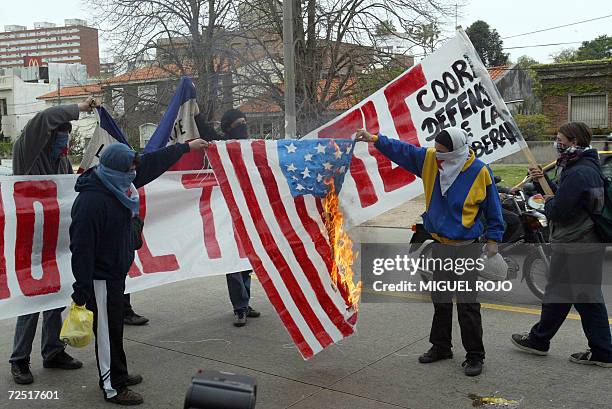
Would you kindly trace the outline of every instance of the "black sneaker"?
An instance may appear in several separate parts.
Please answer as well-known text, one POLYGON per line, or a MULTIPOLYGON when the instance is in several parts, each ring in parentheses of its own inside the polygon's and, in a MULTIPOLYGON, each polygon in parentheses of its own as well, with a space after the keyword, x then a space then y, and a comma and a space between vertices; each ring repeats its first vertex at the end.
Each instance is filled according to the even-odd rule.
POLYGON ((548 354, 548 350, 542 349, 536 346, 529 338, 528 332, 523 334, 512 334, 511 339, 512 343, 518 348, 526 352, 537 355, 541 356, 545 356, 548 354))
POLYGON ((612 368, 612 362, 607 362, 595 360, 592 359, 592 353, 589 349, 588 351, 573 354, 569 357, 570 362, 586 365, 594 365, 599 366, 605 368, 612 368))
POLYGON ((24 385, 33 383, 34 379, 32 374, 30 370, 29 362, 25 361, 19 361, 11 363, 11 372, 14 382, 18 384, 24 385))
POLYGON ((462 363, 462 367, 464 368, 464 372, 466 376, 477 376, 481 374, 483 369, 483 361, 480 359, 469 358, 471 359, 465 359, 467 360, 462 363))
POLYGON ((141 375, 137 374, 133 375, 128 375, 126 382, 126 385, 129 386, 134 386, 139 384, 142 383, 143 379, 143 378, 141 375))
POLYGON ((127 388, 125 390, 111 398, 106 399, 107 402, 109 402, 121 405, 128 406, 141 405, 144 401, 142 395, 127 388))
POLYGON ((249 306, 247 309, 247 317, 250 318, 256 318, 260 317, 261 313, 255 310, 249 306))
POLYGON ((237 327, 242 327, 246 325, 247 321, 247 312, 245 311, 241 311, 237 312, 234 312, 234 323, 233 325, 237 327))
POLYGON ((72 357, 67 353, 63 350, 58 353, 54 355, 51 359, 43 361, 43 368, 55 368, 69 370, 79 369, 83 366, 82 362, 72 357))
POLYGON ((437 349, 431 348, 431 349, 419 357, 418 361, 423 364, 427 364, 446 359, 452 359, 453 355, 451 351, 445 352, 441 352, 437 349))
POLYGON ((137 326, 141 326, 147 324, 150 320, 147 318, 134 313, 135 314, 128 315, 124 317, 124 324, 126 325, 137 326))

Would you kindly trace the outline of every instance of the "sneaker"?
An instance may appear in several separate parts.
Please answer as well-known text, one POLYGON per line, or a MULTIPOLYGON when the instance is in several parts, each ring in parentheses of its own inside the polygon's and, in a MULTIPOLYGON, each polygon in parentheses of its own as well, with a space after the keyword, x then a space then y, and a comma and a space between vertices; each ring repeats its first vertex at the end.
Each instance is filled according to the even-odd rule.
POLYGON ((586 365, 594 365, 599 366, 605 368, 612 368, 612 362, 607 362, 595 360, 592 359, 592 353, 589 349, 585 352, 575 353, 570 356, 569 360, 571 362, 586 365))
POLYGON ((24 385, 33 383, 34 379, 32 374, 30 370, 30 366, 28 361, 19 361, 11 363, 11 372, 14 382, 18 384, 24 385))
POLYGON ((139 384, 142 383, 143 379, 143 378, 141 375, 137 374, 133 375, 128 375, 126 382, 126 385, 129 386, 134 386, 139 384))
POLYGON ((480 359, 469 358, 471 359, 466 359, 462 364, 463 369, 464 367, 464 372, 466 376, 477 376, 481 374, 483 369, 483 361, 480 359))
POLYGON ((78 369, 83 366, 82 362, 72 357, 67 353, 63 350, 55 354, 51 359, 43 361, 43 368, 55 368, 69 370, 78 369))
POLYGON ((548 354, 548 350, 543 349, 536 346, 529 338, 528 332, 523 334, 512 334, 511 339, 512 343, 518 348, 526 352, 537 355, 541 356, 545 356, 548 354))
POLYGON ((141 405, 144 401, 143 397, 138 393, 126 388, 125 390, 111 398, 106 399, 106 401, 117 404, 127 406, 141 405))
POLYGON ((441 352, 437 349, 431 348, 431 349, 419 357, 418 361, 423 364, 427 364, 446 359, 452 359, 453 355, 451 351, 445 352, 441 352))
POLYGON ((245 311, 237 311, 239 312, 234 312, 234 326, 238 327, 242 327, 246 325, 247 321, 247 312, 245 311))
POLYGON ((141 326, 147 324, 150 320, 147 318, 134 313, 135 314, 128 315, 124 317, 124 324, 126 325, 137 326, 141 326))
POLYGON ((247 317, 250 318, 256 318, 260 317, 261 313, 255 310, 249 306, 247 309, 247 317))

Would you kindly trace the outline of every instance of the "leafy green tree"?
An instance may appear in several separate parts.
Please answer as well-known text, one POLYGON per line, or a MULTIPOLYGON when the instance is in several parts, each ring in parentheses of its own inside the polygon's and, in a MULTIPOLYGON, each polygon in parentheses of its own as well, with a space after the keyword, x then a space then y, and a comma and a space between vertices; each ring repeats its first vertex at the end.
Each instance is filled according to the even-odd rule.
POLYGON ((609 58, 612 58, 612 37, 606 35, 602 35, 592 40, 583 42, 576 52, 576 61, 593 60, 609 58))
POLYGON ((553 58, 553 63, 562 63, 571 62, 576 60, 576 49, 570 48, 566 48, 568 49, 564 49, 557 53, 550 56, 553 58))
POLYGON ((503 52, 503 42, 495 29, 491 29, 487 23, 479 19, 466 29, 467 34, 474 46, 481 59, 486 66, 499 66, 508 64, 508 58, 509 54, 503 52))
POLYGON ((517 60, 516 67, 526 69, 538 64, 539 64, 539 62, 533 58, 526 55, 520 56, 517 60))

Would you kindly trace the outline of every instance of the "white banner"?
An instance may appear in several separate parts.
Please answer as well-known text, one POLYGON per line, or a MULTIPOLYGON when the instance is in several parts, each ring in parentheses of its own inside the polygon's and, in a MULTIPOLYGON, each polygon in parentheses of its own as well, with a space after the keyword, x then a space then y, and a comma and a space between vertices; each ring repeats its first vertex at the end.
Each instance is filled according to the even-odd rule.
MULTIPOLYGON (((240 256, 229 212, 212 171, 200 172, 169 172, 140 190, 141 214, 145 218, 144 236, 146 243, 136 254, 136 259, 127 279, 127 292, 134 291, 191 278, 221 274, 250 269, 250 264, 244 255, 240 256)), ((76 175, 0 177, 0 319, 69 305, 73 280, 68 232, 72 204, 77 194, 74 190, 76 175)))
MULTIPOLYGON (((350 138, 360 128, 365 128, 372 133, 379 132, 387 136, 421 146, 433 146, 433 140, 440 130, 452 126, 460 127, 468 132, 471 144, 476 156, 487 163, 500 159, 519 150, 526 145, 507 108, 466 34, 460 29, 456 37, 445 43, 442 47, 350 110, 308 134, 305 138, 350 138)), ((420 179, 392 163, 375 149, 372 144, 356 144, 353 159, 340 196, 343 208, 351 210, 345 214, 347 226, 354 226, 396 207, 422 193, 422 184, 420 179)))

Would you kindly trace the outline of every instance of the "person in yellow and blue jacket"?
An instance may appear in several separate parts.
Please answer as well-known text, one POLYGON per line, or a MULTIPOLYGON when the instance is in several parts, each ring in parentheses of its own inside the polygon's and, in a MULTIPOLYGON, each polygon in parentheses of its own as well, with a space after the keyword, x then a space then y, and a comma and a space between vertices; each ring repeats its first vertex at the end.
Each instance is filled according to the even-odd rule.
POLYGON ((468 271, 450 270, 441 267, 449 260, 476 260, 481 256, 482 246, 477 243, 482 236, 486 239, 486 253, 490 256, 498 252, 497 243, 502 240, 504 229, 501 204, 491 169, 477 158, 469 146, 467 133, 459 128, 446 128, 435 137, 435 147, 430 148, 420 147, 379 134, 374 136, 365 130, 358 130, 356 141, 374 142, 374 146, 389 159, 422 179, 425 193, 426 212, 422 215, 425 229, 440 243, 433 246, 431 258, 442 262, 433 264, 433 281, 446 283, 445 291, 434 290, 431 295, 434 306, 434 314, 430 336, 431 349, 418 358, 420 363, 429 363, 452 358, 451 332, 452 328, 452 294, 456 292, 458 313, 462 342, 466 352, 466 359, 462 366, 467 376, 478 376, 482 371, 485 354, 482 338, 482 323, 475 285, 478 275, 476 267, 468 271), (464 284, 461 290, 448 284, 458 282, 460 277, 464 284))

